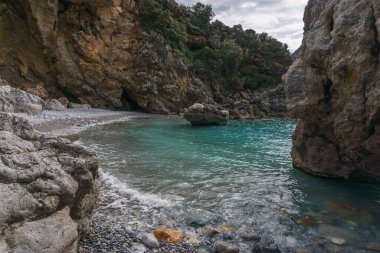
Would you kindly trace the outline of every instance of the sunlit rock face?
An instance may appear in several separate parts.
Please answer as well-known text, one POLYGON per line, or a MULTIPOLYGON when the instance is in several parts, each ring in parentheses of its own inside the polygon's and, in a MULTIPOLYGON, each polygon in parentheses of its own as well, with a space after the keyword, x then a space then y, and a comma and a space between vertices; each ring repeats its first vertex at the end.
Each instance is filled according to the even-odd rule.
POLYGON ((211 89, 191 75, 182 60, 176 56, 171 48, 164 48, 153 41, 143 30, 138 20, 139 3, 132 0, 114 0, 110 1, 100 0, 49 0, 44 1, 24 0, 0 0, 0 75, 14 86, 19 87, 42 98, 66 96, 74 102, 89 104, 94 107, 136 109, 159 113, 178 112, 179 108, 186 108, 196 101, 201 101, 205 98, 211 96, 211 89))
POLYGON ((287 102, 288 108, 294 117, 298 118, 298 123, 293 139, 292 159, 295 167, 309 173, 321 176, 351 178, 356 178, 373 182, 380 182, 380 74, 379 61, 380 39, 379 33, 380 27, 380 2, 376 0, 310 0, 305 10, 304 20, 305 24, 303 42, 301 48, 296 52, 294 62, 283 79, 286 84, 287 102))

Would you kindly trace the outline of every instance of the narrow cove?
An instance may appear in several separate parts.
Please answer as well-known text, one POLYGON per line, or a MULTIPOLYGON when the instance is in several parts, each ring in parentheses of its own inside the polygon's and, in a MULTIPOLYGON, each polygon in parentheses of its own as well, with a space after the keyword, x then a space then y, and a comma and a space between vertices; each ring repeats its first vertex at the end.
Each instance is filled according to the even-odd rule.
MULTIPOLYGON (((218 238, 239 245, 242 252, 250 252, 257 247, 278 248, 283 252, 294 252, 304 250, 312 252, 342 252, 368 252, 366 249, 379 243, 380 186, 337 180, 316 178, 293 169, 290 154, 291 138, 296 122, 289 119, 245 121, 231 121, 228 126, 193 128, 181 118, 165 118, 137 119, 100 126, 85 131, 81 136, 80 142, 95 149, 101 158, 103 188, 98 206, 94 214, 94 219, 109 222, 115 227, 122 227, 138 238, 142 233, 149 232, 158 227, 177 228, 185 233, 184 245, 197 239, 196 244, 212 245, 218 238), (214 228, 219 233, 212 238, 206 235, 203 227, 214 228), (248 237, 257 239, 249 241, 248 237)), ((131 252, 142 252, 138 242, 131 244, 131 252)), ((162 252, 169 252, 169 248, 164 248, 162 252)))

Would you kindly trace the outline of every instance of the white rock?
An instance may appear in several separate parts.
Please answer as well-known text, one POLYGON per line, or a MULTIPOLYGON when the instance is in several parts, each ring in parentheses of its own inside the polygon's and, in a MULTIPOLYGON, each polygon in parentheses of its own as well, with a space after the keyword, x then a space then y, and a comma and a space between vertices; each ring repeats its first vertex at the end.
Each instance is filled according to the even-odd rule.
POLYGON ((142 236, 141 240, 145 246, 149 247, 150 248, 159 248, 159 243, 155 236, 153 234, 149 234, 147 233, 142 236))

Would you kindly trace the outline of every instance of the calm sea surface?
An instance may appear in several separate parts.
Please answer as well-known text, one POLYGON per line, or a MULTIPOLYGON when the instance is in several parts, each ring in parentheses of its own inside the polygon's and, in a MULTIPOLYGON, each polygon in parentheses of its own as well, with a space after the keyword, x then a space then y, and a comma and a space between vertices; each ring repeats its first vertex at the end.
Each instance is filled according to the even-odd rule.
POLYGON ((291 137, 295 127, 295 120, 232 121, 228 126, 202 127, 191 127, 185 120, 174 118, 132 119, 128 121, 94 127, 83 134, 80 142, 97 150, 102 161, 103 187, 98 215, 104 215, 137 231, 148 231, 159 226, 179 228, 196 237, 199 231, 198 227, 205 225, 228 227, 229 239, 242 245, 248 253, 254 242, 245 242, 236 235, 242 232, 256 234, 262 237, 260 243, 264 245, 276 244, 285 252, 293 252, 297 249, 307 249, 311 252, 372 252, 365 249, 380 242, 380 186, 374 185, 318 178, 310 176, 293 169, 290 155, 291 137))

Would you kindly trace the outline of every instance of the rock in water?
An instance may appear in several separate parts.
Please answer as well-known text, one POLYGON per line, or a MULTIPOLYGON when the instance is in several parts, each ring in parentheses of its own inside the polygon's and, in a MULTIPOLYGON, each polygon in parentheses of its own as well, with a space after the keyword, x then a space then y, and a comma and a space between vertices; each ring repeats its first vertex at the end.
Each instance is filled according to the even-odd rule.
MULTIPOLYGON (((38 97, 16 88, 13 88, 8 85, 0 86, 0 112, 6 112, 17 113, 21 112, 31 114, 37 114, 41 113, 45 105, 45 103, 42 99, 38 97)), ((1 83, 3 84, 6 82, 2 81, 1 83)))
POLYGON ((72 143, 68 140, 59 138, 46 138, 33 130, 32 126, 24 119, 0 112, 0 229, 3 233, 0 242, 0 249, 8 249, 4 252, 33 252, 46 253, 55 252, 59 253, 76 251, 76 244, 80 236, 88 226, 90 214, 97 199, 99 189, 98 166, 99 162, 96 154, 93 150, 72 143))
POLYGON ((324 1, 310 0, 305 10, 304 19, 305 23, 303 44, 299 50, 295 53, 294 62, 283 79, 286 85, 287 105, 292 115, 299 119, 293 139, 292 157, 294 166, 299 169, 315 175, 329 177, 355 178, 373 182, 380 182, 380 70, 378 66, 380 45, 380 1, 376 0, 350 1, 338 1, 332 0, 324 1))
POLYGON ((239 253, 240 251, 239 247, 232 244, 227 243, 222 241, 219 241, 215 243, 216 249, 218 253, 239 253))
POLYGON ((329 211, 334 213, 343 218, 354 222, 358 224, 367 223, 372 223, 374 220, 372 213, 362 208, 349 203, 342 202, 336 201, 326 201, 324 204, 325 208, 329 211))
POLYGON ((171 243, 176 244, 182 241, 183 237, 183 233, 180 231, 170 229, 160 228, 153 231, 154 235, 157 239, 166 243, 171 243))
POLYGON ((229 112, 225 110, 221 110, 216 107, 212 105, 205 105, 197 103, 185 110, 184 117, 186 120, 190 121, 192 125, 198 126, 203 125, 225 125, 228 123, 229 117, 229 112))
POLYGON ((159 243, 155 236, 156 235, 150 234, 144 234, 141 239, 141 240, 145 246, 149 247, 150 248, 159 248, 159 243))

